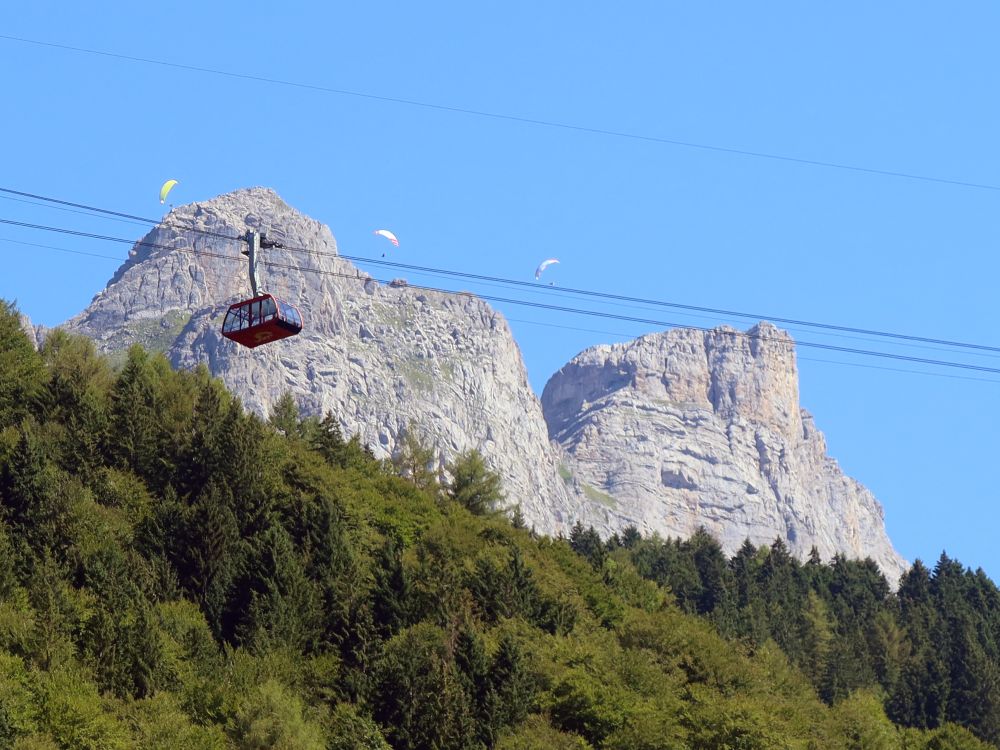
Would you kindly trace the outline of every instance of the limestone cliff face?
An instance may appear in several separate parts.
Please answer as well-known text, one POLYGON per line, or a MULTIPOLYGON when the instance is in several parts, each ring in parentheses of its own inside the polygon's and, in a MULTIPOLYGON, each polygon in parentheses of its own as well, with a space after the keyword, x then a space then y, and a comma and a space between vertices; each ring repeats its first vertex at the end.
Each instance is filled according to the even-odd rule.
POLYGON ((25 314, 20 314, 20 321, 21 327, 31 343, 36 349, 40 349, 45 337, 46 327, 39 325, 33 325, 30 319, 25 314))
POLYGON ((382 457, 391 456, 411 420, 437 449, 442 463, 471 446, 481 449, 490 467, 502 474, 509 501, 519 503, 528 523, 545 533, 566 532, 576 517, 589 517, 559 477, 538 400, 530 389, 519 350, 503 317, 478 298, 418 291, 401 284, 379 284, 336 255, 336 243, 328 228, 288 207, 273 191, 255 187, 175 210, 134 249, 134 254, 86 310, 64 327, 94 338, 103 351, 120 352, 136 341, 166 352, 176 367, 191 367, 204 362, 250 409, 266 415, 279 395, 290 390, 305 413, 334 413, 346 434, 356 433, 382 457), (248 228, 258 228, 290 249, 268 249, 261 272, 263 289, 299 306, 306 324, 300 335, 248 351, 220 336, 221 322, 228 304, 250 296, 246 259, 238 254, 242 246, 223 237, 241 235, 248 228))
POLYGON ((643 532, 686 537, 701 524, 718 537, 730 554, 748 537, 756 544, 767 544, 780 536, 800 558, 814 545, 825 560, 838 553, 853 557, 872 557, 893 582, 907 566, 886 535, 882 508, 869 491, 842 472, 835 460, 826 455, 826 443, 807 412, 800 408, 794 346, 788 334, 763 322, 746 333, 725 327, 710 331, 676 330, 646 336, 626 344, 598 346, 581 353, 549 380, 541 399, 551 437, 563 450, 561 471, 582 495, 604 503, 604 527, 611 529, 633 523, 643 532))
POLYGON ((634 522, 642 531, 685 536, 703 523, 732 551, 747 537, 758 544, 781 536, 802 556, 815 544, 825 559, 838 552, 854 557, 872 556, 893 580, 905 565, 887 540, 880 506, 866 489, 841 473, 808 415, 800 410, 793 347, 787 335, 766 324, 743 336, 728 328, 705 333, 683 329, 645 337, 626 345, 596 347, 571 360, 546 386, 541 405, 528 384, 520 352, 503 317, 475 296, 432 293, 398 283, 380 284, 339 256, 330 229, 290 208, 271 190, 253 187, 173 210, 135 248, 104 290, 66 328, 93 338, 101 350, 118 357, 134 342, 165 352, 176 367, 208 366, 253 411, 266 415, 282 392, 291 391, 306 414, 334 413, 346 434, 356 433, 382 457, 392 455, 411 420, 435 447, 442 463, 466 448, 477 447, 503 479, 508 497, 540 533, 566 533, 577 520, 607 535, 634 522), (287 246, 266 251, 262 288, 300 307, 307 326, 300 335, 248 351, 219 334, 226 306, 250 295, 246 262, 235 239, 252 227, 287 246))

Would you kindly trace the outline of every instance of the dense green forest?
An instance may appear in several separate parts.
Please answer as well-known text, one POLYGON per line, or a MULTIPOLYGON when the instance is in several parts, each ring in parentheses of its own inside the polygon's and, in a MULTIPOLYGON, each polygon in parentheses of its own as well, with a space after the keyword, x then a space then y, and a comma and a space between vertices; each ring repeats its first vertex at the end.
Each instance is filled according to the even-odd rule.
POLYGON ((344 439, 333 416, 301 418, 291 397, 282 398, 266 422, 248 412, 203 369, 174 373, 164 358, 134 348, 117 371, 85 340, 53 331, 36 353, 9 304, 0 308, 0 748, 47 748, 528 749, 947 749, 992 747, 1000 738, 998 659, 1000 594, 989 578, 943 556, 932 571, 917 563, 894 593, 871 561, 795 561, 780 542, 758 549, 748 544, 731 559, 702 531, 687 540, 642 539, 633 529, 607 540, 578 525, 566 540, 535 536, 475 451, 458 456, 445 476, 433 470, 414 424, 396 461, 377 461, 356 438, 344 439))

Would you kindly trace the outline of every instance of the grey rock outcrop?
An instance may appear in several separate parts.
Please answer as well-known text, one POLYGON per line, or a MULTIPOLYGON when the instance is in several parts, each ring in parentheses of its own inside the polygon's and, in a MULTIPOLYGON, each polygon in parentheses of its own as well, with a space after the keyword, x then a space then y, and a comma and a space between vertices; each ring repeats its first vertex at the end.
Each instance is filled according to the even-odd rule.
POLYGON ((561 473, 583 496, 603 504, 603 527, 615 530, 634 523, 642 532, 687 537, 701 524, 720 539, 726 552, 733 553, 747 537, 755 544, 768 544, 781 537, 796 555, 803 558, 814 544, 824 560, 839 552, 853 558, 872 557, 894 584, 907 565, 886 537, 883 510, 870 491, 843 473, 835 460, 827 456, 825 440, 806 411, 800 408, 794 345, 788 334, 765 322, 744 333, 724 326, 711 331, 673 330, 612 346, 598 346, 581 353, 554 375, 543 390, 542 403, 551 437, 563 450, 561 473))
POLYGON ((40 349, 45 337, 47 330, 43 325, 33 325, 29 317, 22 313, 20 316, 20 324, 22 329, 35 349, 40 349))
POLYGON ((527 522, 545 533, 566 532, 574 519, 591 517, 558 477, 553 446, 549 442, 540 406, 528 383, 520 352, 503 317, 473 295, 448 295, 421 290, 402 283, 380 284, 337 255, 336 242, 327 227, 291 209, 271 190, 254 187, 174 210, 133 249, 132 256, 84 311, 64 326, 94 339, 102 351, 121 355, 133 342, 166 352, 175 367, 192 367, 202 362, 253 410, 265 416, 280 395, 291 390, 305 414, 334 413, 346 435, 358 433, 380 458, 392 455, 411 420, 437 450, 442 464, 462 450, 477 447, 503 478, 508 500, 519 504, 527 522), (290 249, 269 249, 261 269, 263 288, 299 307, 307 324, 300 335, 250 351, 220 336, 221 321, 228 304, 250 296, 247 266, 239 243, 224 238, 242 235, 249 228, 258 228, 290 249))
POLYGON ((65 328, 92 338, 103 351, 121 359, 133 342, 166 353, 176 368, 204 364, 253 410, 265 416, 282 393, 291 391, 306 414, 334 413, 346 435, 358 433, 380 458, 392 455, 411 422, 435 448, 442 464, 466 448, 477 447, 503 479, 509 500, 519 504, 527 522, 544 534, 566 533, 576 521, 593 526, 604 536, 634 523, 641 531, 686 536, 703 524, 732 552, 746 538, 764 545, 781 536, 800 557, 815 545, 825 560, 836 553, 873 557, 894 582, 905 565, 886 537, 881 507, 864 487, 843 475, 807 414, 800 410, 793 346, 787 335, 765 324, 744 335, 727 328, 709 332, 682 330, 647 336, 625 345, 594 347, 575 358, 549 381, 540 404, 530 388, 520 353, 504 318, 476 296, 435 293, 398 280, 381 284, 339 256, 330 229, 290 208, 271 190, 253 187, 173 210, 136 245, 108 284, 65 328), (226 306, 250 295, 246 261, 236 238, 250 228, 260 229, 286 247, 266 251, 262 287, 299 307, 307 324, 301 335, 249 351, 220 336, 226 306))

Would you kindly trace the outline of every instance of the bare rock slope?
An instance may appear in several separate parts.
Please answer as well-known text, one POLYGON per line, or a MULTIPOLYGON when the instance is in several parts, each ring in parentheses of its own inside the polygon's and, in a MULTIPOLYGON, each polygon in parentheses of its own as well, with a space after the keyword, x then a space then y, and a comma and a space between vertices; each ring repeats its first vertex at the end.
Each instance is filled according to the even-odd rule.
POLYGON ((206 363, 249 408, 266 415, 280 395, 291 390, 305 413, 334 413, 346 434, 358 433, 381 457, 391 456, 412 420, 425 440, 434 444, 443 463, 466 448, 480 448, 491 467, 502 475, 509 501, 519 503, 527 521, 544 533, 567 532, 572 518, 590 517, 560 479, 540 406, 528 383, 520 352, 503 317, 473 295, 448 295, 411 289, 402 284, 379 284, 338 256, 335 240, 327 227, 291 209, 271 190, 254 187, 174 210, 134 248, 133 255, 85 311, 64 326, 90 337, 106 352, 122 352, 135 341, 166 352, 177 368, 206 363), (307 325, 300 335, 248 351, 219 334, 227 304, 250 296, 248 276, 240 244, 224 238, 240 236, 248 228, 258 228, 287 247, 268 251, 262 271, 263 289, 299 306, 307 325))
POLYGON ((839 552, 853 558, 872 557, 893 582, 907 566, 886 535, 883 510, 869 490, 843 473, 835 460, 827 456, 825 441, 809 414, 800 408, 794 345, 788 334, 765 322, 744 333, 725 326, 711 331, 677 330, 646 336, 626 344, 598 346, 581 353, 550 379, 541 398, 551 438, 563 448, 562 475, 585 497, 604 504, 604 524, 611 529, 632 523, 645 533, 687 537, 702 524, 732 553, 747 538, 759 545, 783 538, 796 555, 803 558, 814 544, 824 560, 839 552))

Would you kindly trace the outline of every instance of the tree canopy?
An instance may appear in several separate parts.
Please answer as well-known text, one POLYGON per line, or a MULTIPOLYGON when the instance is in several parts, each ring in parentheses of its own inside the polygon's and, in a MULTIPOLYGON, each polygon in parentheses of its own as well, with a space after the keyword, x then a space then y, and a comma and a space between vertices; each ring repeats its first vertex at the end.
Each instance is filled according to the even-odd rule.
POLYGON ((504 498, 500 481, 475 451, 457 457, 440 476, 414 424, 396 462, 376 460, 357 437, 345 438, 334 414, 301 416, 291 396, 279 400, 267 422, 245 410, 204 368, 174 373, 164 358, 134 348, 117 371, 86 341, 54 332, 37 353, 10 305, 0 308, 0 746, 18 748, 455 748, 511 748, 647 750, 658 748, 981 748, 998 741, 997 647, 1000 623, 1000 593, 982 571, 970 572, 944 554, 932 570, 916 563, 893 594, 871 561, 796 561, 780 542, 761 548, 747 545, 730 559, 705 531, 685 540, 644 538, 632 528, 605 541, 592 529, 575 526, 566 538, 539 537, 496 511, 527 498, 504 498))

